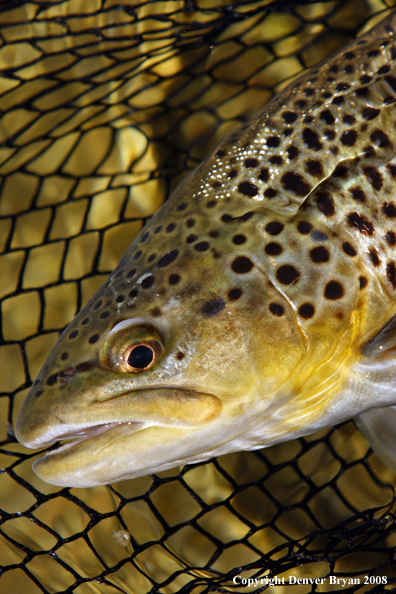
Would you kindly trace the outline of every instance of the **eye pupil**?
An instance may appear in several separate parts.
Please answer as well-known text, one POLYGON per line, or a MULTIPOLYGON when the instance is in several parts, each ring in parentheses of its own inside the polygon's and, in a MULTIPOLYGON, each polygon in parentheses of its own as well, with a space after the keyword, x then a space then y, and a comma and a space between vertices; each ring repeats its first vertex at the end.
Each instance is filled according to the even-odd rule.
POLYGON ((154 356, 153 350, 147 346, 141 345, 134 348, 131 352, 128 359, 128 364, 132 367, 139 369, 143 369, 147 367, 152 363, 154 356))

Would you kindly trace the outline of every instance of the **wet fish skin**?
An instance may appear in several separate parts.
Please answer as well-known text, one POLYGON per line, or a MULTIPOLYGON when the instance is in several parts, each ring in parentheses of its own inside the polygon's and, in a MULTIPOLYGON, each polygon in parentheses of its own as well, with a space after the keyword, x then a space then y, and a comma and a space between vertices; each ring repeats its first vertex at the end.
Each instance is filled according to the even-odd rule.
MULTIPOLYGON (((23 445, 35 448, 75 436, 76 440, 36 461, 34 469, 42 479, 58 485, 89 486, 130 478, 241 449, 254 449, 303 435, 371 410, 396 404, 392 331, 381 335, 381 359, 366 347, 396 315, 396 267, 394 251, 396 243, 396 203, 393 199, 396 176, 396 66, 395 13, 387 20, 279 94, 257 117, 230 136, 185 180, 134 241, 111 276, 62 334, 27 396, 16 422, 16 436, 23 445), (129 356, 136 344, 147 348, 154 358, 145 369, 131 369, 129 356)), ((386 410, 387 419, 394 413, 392 408, 386 410)), ((380 450, 380 441, 369 435, 380 450)))

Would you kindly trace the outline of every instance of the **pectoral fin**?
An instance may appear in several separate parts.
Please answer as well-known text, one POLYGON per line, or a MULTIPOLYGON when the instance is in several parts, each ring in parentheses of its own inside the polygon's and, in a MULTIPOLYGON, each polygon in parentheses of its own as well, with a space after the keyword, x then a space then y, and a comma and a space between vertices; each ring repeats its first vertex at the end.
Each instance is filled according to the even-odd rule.
POLYGON ((354 418, 358 428, 370 444, 374 450, 390 467, 396 471, 396 406, 388 406, 390 407, 376 408, 367 411, 354 418))
POLYGON ((362 347, 361 351, 363 356, 369 360, 374 361, 385 361, 393 359, 396 359, 396 316, 393 316, 376 335, 366 342, 362 347))

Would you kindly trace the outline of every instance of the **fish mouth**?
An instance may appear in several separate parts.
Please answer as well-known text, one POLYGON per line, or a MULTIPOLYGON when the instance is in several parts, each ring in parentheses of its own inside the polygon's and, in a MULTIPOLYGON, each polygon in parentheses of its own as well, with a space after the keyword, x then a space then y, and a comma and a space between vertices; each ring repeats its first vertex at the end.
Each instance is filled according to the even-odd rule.
POLYGON ((120 425, 128 426, 131 431, 141 428, 147 423, 127 421, 126 422, 118 421, 116 422, 109 422, 88 427, 77 432, 66 432, 58 435, 57 438, 40 444, 40 447, 52 446, 51 449, 45 452, 44 457, 52 456, 60 453, 77 445, 92 439, 107 432, 120 425), (67 443, 62 443, 65 439, 67 443))
POLYGON ((27 447, 32 449, 45 448, 55 444, 45 455, 52 456, 99 437, 105 433, 111 435, 118 426, 118 432, 136 432, 153 425, 176 426, 191 426, 204 424, 218 416, 222 407, 220 399, 211 394, 178 387, 165 386, 161 387, 150 387, 122 392, 115 397, 101 400, 97 398, 92 400, 90 405, 83 411, 74 411, 70 420, 65 418, 64 410, 52 416, 48 407, 44 407, 38 419, 32 417, 28 408, 21 410, 16 424, 17 440, 27 447), (78 422, 78 417, 89 414, 93 420, 84 423, 78 422))
MULTIPOLYGON (((155 390, 151 393, 125 394, 112 400, 94 401, 91 408, 92 423, 68 424, 58 417, 56 427, 48 427, 48 418, 45 432, 24 444, 34 448, 49 446, 55 442, 55 446, 34 461, 33 470, 43 480, 54 485, 70 487, 87 487, 109 483, 145 475, 180 464, 210 456, 211 446, 216 446, 219 436, 213 432, 213 423, 219 416, 222 409, 222 401, 217 397, 207 393, 171 388, 155 390)), ((220 439, 229 439, 227 434, 220 439)))

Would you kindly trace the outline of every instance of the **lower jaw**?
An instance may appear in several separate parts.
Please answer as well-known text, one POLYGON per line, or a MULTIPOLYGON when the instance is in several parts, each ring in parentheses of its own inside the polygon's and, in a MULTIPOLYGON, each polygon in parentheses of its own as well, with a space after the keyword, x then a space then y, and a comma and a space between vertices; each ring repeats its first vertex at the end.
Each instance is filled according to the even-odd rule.
POLYGON ((57 450, 36 460, 33 466, 35 473, 44 481, 61 487, 90 487, 139 477, 201 459, 211 457, 211 452, 207 453, 211 435, 202 427, 179 427, 147 425, 143 424, 137 429, 122 423, 93 438, 57 450))

